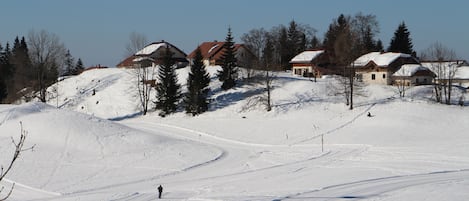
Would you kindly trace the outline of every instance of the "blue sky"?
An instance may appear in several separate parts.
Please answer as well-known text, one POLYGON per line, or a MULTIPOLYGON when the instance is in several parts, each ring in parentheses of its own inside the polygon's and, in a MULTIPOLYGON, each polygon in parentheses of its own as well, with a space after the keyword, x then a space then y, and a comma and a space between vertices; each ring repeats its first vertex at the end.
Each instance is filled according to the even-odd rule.
POLYGON ((269 29, 280 24, 287 25, 292 19, 302 24, 308 24, 318 30, 317 34, 322 39, 324 34, 332 20, 342 13, 353 15, 359 12, 376 15, 380 25, 380 31, 378 38, 382 40, 385 48, 389 45, 389 41, 400 22, 405 21, 411 34, 415 50, 419 52, 437 41, 454 50, 460 58, 469 60, 469 2, 460 0, 437 1, 433 0, 418 1, 400 0, 331 0, 324 1, 308 0, 245 0, 227 1, 219 0, 179 1, 167 0, 163 1, 149 0, 144 1, 104 0, 40 0, 12 0, 2 2, 0 12, 0 43, 12 42, 17 35, 26 37, 30 30, 45 30, 57 34, 74 56, 82 58, 86 66, 97 65, 115 66, 124 57, 125 46, 132 31, 144 34, 151 41, 165 40, 177 46, 188 54, 200 43, 205 41, 224 40, 228 26, 231 26, 236 41, 240 42, 240 36, 254 28, 262 28, 269 29))

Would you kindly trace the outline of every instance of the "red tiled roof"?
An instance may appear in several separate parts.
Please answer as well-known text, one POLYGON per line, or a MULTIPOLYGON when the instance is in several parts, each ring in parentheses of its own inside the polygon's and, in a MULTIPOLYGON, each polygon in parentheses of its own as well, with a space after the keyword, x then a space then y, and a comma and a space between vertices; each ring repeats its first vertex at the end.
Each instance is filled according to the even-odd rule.
MULTIPOLYGON (((225 42, 219 42, 213 41, 215 42, 204 42, 200 45, 198 46, 200 49, 202 53, 203 58, 205 59, 214 58, 214 55, 218 54, 222 48, 225 42)), ((187 57, 191 59, 195 57, 196 48, 195 50, 191 52, 187 57)))
POLYGON ((133 65, 133 60, 137 57, 133 55, 131 56, 130 56, 122 61, 118 64, 117 63, 117 67, 132 67, 133 65))
MULTIPOLYGON (((198 47, 200 48, 202 53, 203 59, 207 59, 216 61, 220 60, 223 55, 224 51, 223 50, 223 46, 226 42, 219 42, 215 41, 213 42, 204 42, 198 47)), ((244 49, 244 44, 234 44, 234 51, 236 52, 239 48, 243 47, 244 49)), ((195 53, 197 49, 196 49, 188 55, 188 58, 191 59, 195 57, 195 53)))

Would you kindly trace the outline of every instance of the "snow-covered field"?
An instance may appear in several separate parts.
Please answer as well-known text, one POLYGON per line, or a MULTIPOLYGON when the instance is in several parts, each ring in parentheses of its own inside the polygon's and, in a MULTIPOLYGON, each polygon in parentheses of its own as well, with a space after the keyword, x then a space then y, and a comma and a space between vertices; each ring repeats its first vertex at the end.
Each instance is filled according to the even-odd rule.
MULTIPOLYGON (((278 74, 273 95, 274 109, 266 113, 260 105, 251 104, 259 92, 254 85, 245 84, 233 90, 219 91, 220 84, 213 75, 210 111, 197 117, 188 116, 182 111, 161 119, 154 110, 145 116, 140 116, 134 78, 132 70, 111 68, 87 71, 78 76, 68 78, 50 88, 52 98, 47 104, 33 103, 18 105, 0 105, 0 162, 5 166, 12 154, 11 137, 16 138, 20 133, 20 121, 28 134, 25 147, 34 145, 34 149, 23 152, 13 169, 1 185, 8 187, 13 183, 17 184, 9 200, 78 200, 82 201, 109 200, 157 200, 157 185, 164 186, 163 200, 392 200, 467 200, 469 194, 469 108, 431 103, 431 88, 423 86, 410 89, 406 98, 398 98, 396 89, 389 86, 368 86, 363 89, 363 96, 355 98, 355 110, 349 110, 340 96, 332 96, 331 85, 335 82, 330 78, 320 79, 315 83, 306 78, 296 77, 286 74, 278 74), (369 111, 374 117, 367 117, 369 111)), ((188 68, 178 70, 180 83, 184 86, 188 68)), ((218 67, 209 67, 210 74, 214 75, 218 67)))

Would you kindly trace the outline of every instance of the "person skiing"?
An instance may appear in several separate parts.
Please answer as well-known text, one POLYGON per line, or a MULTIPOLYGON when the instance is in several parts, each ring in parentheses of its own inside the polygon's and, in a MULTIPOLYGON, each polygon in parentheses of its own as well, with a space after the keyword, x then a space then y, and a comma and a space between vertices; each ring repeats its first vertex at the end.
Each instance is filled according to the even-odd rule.
POLYGON ((160 184, 157 189, 158 189, 159 195, 158 193, 158 198, 161 199, 163 188, 160 184))
POLYGON ((367 115, 368 117, 372 117, 371 113, 369 111, 367 115))

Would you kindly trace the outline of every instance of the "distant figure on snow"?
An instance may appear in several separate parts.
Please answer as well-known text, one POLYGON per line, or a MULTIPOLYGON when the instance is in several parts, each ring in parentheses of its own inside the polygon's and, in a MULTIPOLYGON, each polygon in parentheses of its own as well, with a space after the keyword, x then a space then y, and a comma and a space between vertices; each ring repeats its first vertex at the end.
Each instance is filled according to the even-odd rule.
POLYGON ((367 115, 368 117, 372 117, 371 113, 369 111, 367 115))
POLYGON ((163 187, 160 185, 159 184, 158 188, 157 188, 159 193, 158 198, 161 199, 162 191, 163 191, 163 187))

